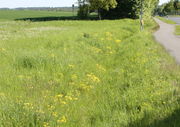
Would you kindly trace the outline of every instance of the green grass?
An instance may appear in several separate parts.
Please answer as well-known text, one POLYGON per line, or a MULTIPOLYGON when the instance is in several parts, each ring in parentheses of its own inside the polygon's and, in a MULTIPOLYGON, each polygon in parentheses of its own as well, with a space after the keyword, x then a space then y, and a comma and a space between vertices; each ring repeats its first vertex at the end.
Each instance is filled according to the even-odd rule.
POLYGON ((165 18, 163 17, 158 16, 156 17, 166 23, 171 24, 175 24, 177 23, 173 21, 165 18))
POLYGON ((176 32, 175 33, 176 35, 180 35, 180 25, 177 25, 176 28, 176 32))
POLYGON ((160 45, 153 40, 151 32, 155 25, 153 21, 145 25, 146 29, 142 32, 139 31, 139 20, 124 19, 111 21, 106 20, 102 21, 64 21, 36 22, 10 21, 0 22, 0 57, 1 59, 0 66, 0 126, 3 127, 64 127, 159 127, 180 126, 179 117, 179 112, 174 112, 179 110, 179 98, 180 68, 175 63, 173 59, 168 55, 160 45), (167 118, 170 122, 164 122, 167 118), (178 119, 172 123, 172 120, 178 119))
POLYGON ((68 16, 73 16, 73 13, 71 12, 55 11, 41 11, 25 10, 0 10, 0 21, 9 20, 11 20, 23 18, 29 18, 44 17, 53 17, 68 16))

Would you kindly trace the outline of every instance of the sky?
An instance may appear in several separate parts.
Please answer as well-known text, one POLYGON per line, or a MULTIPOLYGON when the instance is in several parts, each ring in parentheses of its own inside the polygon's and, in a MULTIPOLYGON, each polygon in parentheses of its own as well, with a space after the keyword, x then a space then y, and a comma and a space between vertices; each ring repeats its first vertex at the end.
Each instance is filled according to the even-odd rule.
MULTIPOLYGON (((71 5, 77 2, 77 0, 76 0, 0 0, 0 8, 6 7, 10 8, 25 7, 58 7, 73 6, 71 5)), ((161 4, 168 1, 170 0, 160 0, 160 4, 161 4)))

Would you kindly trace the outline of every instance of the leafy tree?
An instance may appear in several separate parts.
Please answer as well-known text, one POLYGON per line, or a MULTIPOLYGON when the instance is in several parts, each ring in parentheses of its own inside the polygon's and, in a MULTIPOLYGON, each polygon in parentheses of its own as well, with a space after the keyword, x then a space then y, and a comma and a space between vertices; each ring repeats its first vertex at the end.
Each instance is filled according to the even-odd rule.
POLYGON ((146 18, 149 19, 152 15, 159 2, 159 0, 117 0, 117 4, 118 3, 116 8, 112 9, 108 10, 110 11, 103 10, 103 13, 102 14, 104 18, 112 18, 110 19, 115 18, 138 18, 139 16, 141 7, 143 7, 143 13, 146 18))
POLYGON ((174 1, 172 0, 166 4, 163 10, 164 13, 167 14, 172 13, 174 10, 174 1))
POLYGON ((90 5, 91 9, 99 10, 98 11, 99 19, 101 19, 101 11, 102 9, 107 10, 111 9, 109 8, 114 8, 118 5, 117 4, 116 0, 89 0, 90 5))
POLYGON ((105 18, 111 19, 120 18, 135 18, 136 16, 135 11, 136 13, 136 9, 135 8, 131 8, 137 3, 135 1, 127 0, 117 0, 117 7, 109 10, 108 11, 106 10, 102 10, 102 17, 105 18))
POLYGON ((89 5, 86 0, 78 0, 79 8, 78 13, 78 17, 81 19, 87 19, 89 15, 89 5))
POLYGON ((159 0, 136 0, 136 4, 132 7, 135 8, 136 8, 136 16, 138 17, 140 13, 140 9, 142 8, 143 9, 142 12, 143 10, 143 15, 147 20, 151 18, 151 17, 154 13, 155 10, 158 6, 159 0))
POLYGON ((173 6, 174 5, 175 12, 177 15, 178 9, 180 9, 180 4, 179 0, 174 0, 173 6))

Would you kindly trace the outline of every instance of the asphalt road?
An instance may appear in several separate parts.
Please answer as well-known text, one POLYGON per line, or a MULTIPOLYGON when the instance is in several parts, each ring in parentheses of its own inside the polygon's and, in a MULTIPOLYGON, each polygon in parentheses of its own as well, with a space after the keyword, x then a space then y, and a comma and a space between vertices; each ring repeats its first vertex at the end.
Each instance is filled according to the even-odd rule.
POLYGON ((157 41, 164 46, 167 51, 174 57, 176 61, 180 64, 180 38, 175 35, 174 34, 175 29, 175 25, 168 24, 163 22, 160 20, 156 18, 154 18, 157 23, 159 24, 160 28, 159 30, 154 33, 154 36, 157 41))
POLYGON ((180 25, 180 17, 172 17, 170 16, 167 18, 175 22, 180 25))

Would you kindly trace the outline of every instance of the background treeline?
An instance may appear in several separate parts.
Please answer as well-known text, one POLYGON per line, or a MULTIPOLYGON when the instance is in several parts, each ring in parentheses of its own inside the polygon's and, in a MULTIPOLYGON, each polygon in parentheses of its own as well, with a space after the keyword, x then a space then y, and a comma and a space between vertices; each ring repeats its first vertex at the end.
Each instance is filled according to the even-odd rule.
POLYGON ((94 10, 96 10, 97 11, 100 19, 102 18, 104 19, 108 18, 109 19, 126 18, 138 18, 140 13, 140 9, 143 8, 143 13, 148 19, 153 14, 156 7, 158 6, 159 0, 78 0, 79 6, 79 11, 78 16, 82 18, 86 18, 90 15, 88 14, 94 10))
POLYGON ((171 0, 167 3, 163 4, 159 6, 158 7, 156 11, 156 14, 161 15, 159 16, 170 15, 180 15, 180 0, 171 0))

